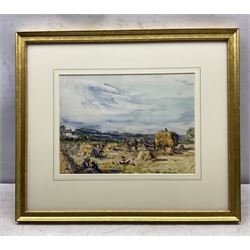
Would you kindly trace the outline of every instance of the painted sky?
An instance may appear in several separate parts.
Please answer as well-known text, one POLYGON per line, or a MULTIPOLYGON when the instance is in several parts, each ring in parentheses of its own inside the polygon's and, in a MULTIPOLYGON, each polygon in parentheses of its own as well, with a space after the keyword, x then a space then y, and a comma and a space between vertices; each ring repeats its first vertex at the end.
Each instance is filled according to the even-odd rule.
POLYGON ((60 75, 60 124, 70 128, 90 127, 104 131, 114 131, 136 133, 154 133, 165 128, 179 133, 184 134, 187 129, 194 126, 194 74, 160 74, 156 75, 60 75))

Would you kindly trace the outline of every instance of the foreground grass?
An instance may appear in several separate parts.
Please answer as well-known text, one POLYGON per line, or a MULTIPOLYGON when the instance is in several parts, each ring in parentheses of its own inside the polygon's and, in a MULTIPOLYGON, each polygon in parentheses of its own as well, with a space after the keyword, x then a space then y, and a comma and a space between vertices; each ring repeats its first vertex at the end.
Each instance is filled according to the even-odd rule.
MULTIPOLYGON (((136 160, 139 154, 143 149, 134 150, 130 153, 125 146, 120 144, 113 145, 113 149, 108 146, 105 147, 104 152, 104 158, 100 159, 95 158, 91 158, 91 160, 96 162, 103 173, 115 172, 129 174, 147 174, 151 173, 164 174, 195 174, 194 145, 185 145, 185 150, 180 154, 169 155, 165 155, 158 151, 157 159, 155 161, 149 160, 136 160), (120 164, 123 155, 127 159, 129 158, 134 159, 133 163, 125 165, 120 164)), ((71 141, 66 142, 62 141, 61 144, 61 148, 67 149, 67 151, 71 156, 74 160, 76 164, 80 166, 86 157, 90 155, 90 151, 93 145, 96 145, 96 142, 75 142, 71 141)), ((64 166, 62 166, 66 163, 61 160, 61 173, 63 173, 64 166)))

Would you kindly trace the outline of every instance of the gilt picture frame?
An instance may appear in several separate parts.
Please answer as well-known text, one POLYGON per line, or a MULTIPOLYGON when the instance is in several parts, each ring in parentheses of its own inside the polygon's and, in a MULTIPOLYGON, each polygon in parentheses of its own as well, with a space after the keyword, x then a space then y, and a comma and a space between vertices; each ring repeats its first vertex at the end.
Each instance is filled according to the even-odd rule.
POLYGON ((73 222, 118 223, 236 222, 240 222, 240 153, 239 30, 235 28, 220 28, 216 29, 103 30, 95 31, 50 31, 16 32, 16 222, 41 222, 52 223, 73 222))

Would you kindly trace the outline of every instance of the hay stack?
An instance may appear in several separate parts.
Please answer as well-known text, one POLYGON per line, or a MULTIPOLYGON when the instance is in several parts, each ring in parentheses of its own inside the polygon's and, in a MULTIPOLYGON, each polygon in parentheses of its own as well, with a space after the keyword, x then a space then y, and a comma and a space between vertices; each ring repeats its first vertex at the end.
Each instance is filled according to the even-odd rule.
POLYGON ((84 144, 81 144, 78 154, 78 156, 87 157, 90 155, 93 147, 91 145, 83 143, 84 144))
POLYGON ((155 160, 156 158, 156 154, 155 152, 145 151, 140 151, 135 161, 138 162, 142 161, 146 161, 155 160))
POLYGON ((174 147, 174 139, 173 141, 171 132, 165 131, 160 131, 155 134, 155 142, 156 146, 173 147, 174 147))

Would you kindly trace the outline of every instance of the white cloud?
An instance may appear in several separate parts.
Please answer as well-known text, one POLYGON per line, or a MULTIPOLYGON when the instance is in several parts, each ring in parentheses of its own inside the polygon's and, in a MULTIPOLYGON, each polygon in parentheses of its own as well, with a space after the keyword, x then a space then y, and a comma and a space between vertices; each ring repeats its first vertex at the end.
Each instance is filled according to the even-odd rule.
POLYGON ((73 126, 77 123, 77 126, 97 126, 102 130, 115 130, 131 132, 152 132, 167 127, 173 127, 177 131, 185 131, 189 126, 193 126, 193 117, 194 109, 193 102, 194 90, 192 84, 194 80, 194 75, 184 75, 176 74, 174 75, 156 75, 121 75, 77 76, 61 76, 60 81, 60 115, 62 123, 67 123, 66 125, 73 126))

